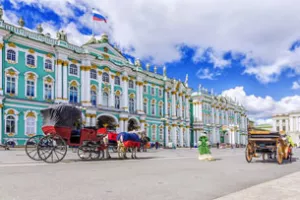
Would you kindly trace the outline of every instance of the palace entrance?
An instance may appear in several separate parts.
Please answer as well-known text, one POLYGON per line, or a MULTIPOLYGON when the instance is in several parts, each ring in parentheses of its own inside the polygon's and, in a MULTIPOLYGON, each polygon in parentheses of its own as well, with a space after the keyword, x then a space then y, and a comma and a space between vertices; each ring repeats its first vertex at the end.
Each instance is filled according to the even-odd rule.
POLYGON ((139 121, 135 118, 130 118, 128 122, 128 131, 131 131, 140 129, 140 125, 139 121))
POLYGON ((115 117, 108 115, 102 115, 97 118, 97 128, 106 128, 110 130, 116 130, 116 125, 117 127, 118 123, 115 117))

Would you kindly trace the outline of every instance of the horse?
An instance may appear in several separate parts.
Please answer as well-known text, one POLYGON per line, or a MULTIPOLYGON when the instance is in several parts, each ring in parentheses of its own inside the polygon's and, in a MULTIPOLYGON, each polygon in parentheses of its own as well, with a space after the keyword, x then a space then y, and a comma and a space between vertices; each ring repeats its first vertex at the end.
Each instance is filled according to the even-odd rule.
POLYGON ((139 134, 135 134, 139 131, 133 131, 127 133, 123 132, 118 135, 117 144, 118 142, 118 157, 121 158, 127 158, 126 154, 128 149, 129 150, 131 151, 131 158, 133 159, 137 159, 136 153, 138 148, 140 147, 141 139, 140 141, 141 136, 139 134))

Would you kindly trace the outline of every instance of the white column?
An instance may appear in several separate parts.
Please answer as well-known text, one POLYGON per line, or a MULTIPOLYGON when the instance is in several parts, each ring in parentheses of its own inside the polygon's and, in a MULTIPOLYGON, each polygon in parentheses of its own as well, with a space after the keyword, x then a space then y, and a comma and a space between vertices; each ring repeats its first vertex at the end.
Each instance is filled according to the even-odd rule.
POLYGON ((179 96, 179 115, 182 119, 183 116, 182 109, 182 93, 180 93, 179 96))
POLYGON ((175 97, 176 91, 172 91, 172 117, 176 117, 176 98, 175 97))
POLYGON ((165 143, 167 147, 169 142, 168 133, 168 126, 166 123, 164 127, 165 135, 165 143))
POLYGON ((115 101, 114 92, 114 75, 111 75, 110 81, 111 87, 109 104, 110 107, 114 108, 115 101))
POLYGON ((144 113, 143 106, 143 98, 144 100, 143 95, 143 83, 142 81, 139 85, 140 100, 139 102, 140 108, 141 113, 144 113))
POLYGON ((124 132, 124 123, 123 118, 120 118, 119 121, 119 125, 121 133, 122 132, 124 132))
POLYGON ((185 105, 186 111, 186 119, 190 119, 190 108, 189 101, 189 97, 187 94, 185 101, 186 107, 185 105))
POLYGON ((122 95, 123 109, 126 111, 128 111, 128 78, 126 73, 125 72, 122 78, 122 95))
POLYGON ((235 130, 233 130, 231 140, 231 144, 235 144, 235 139, 236 141, 235 134, 235 130))
MULTIPOLYGON (((0 84, 0 95, 3 95, 3 86, 2 82, 3 74, 3 64, 2 57, 3 53, 2 51, 3 47, 3 43, 1 43, 0 46, 0 56, 1 54, 0 59, 0 75, 1 79, 0 84)), ((1 136, 0 137, 0 145, 1 143, 1 136)), ((1 131, 2 133, 2 129, 0 129, 1 131)), ((0 118, 1 120, 2 118, 2 117, 0 118)), ((3 42, 2 40, 1 42, 3 42)), ((0 136, 1 134, 2 134, 1 132, 0 136)))
POLYGON ((282 131, 282 119, 280 119, 279 122, 279 130, 282 131))
POLYGON ((180 128, 179 136, 180 142, 180 146, 183 147, 183 128, 181 125, 180 128))
POLYGON ((85 71, 85 74, 86 86, 85 90, 86 94, 85 92, 86 99, 85 99, 87 107, 88 106, 92 105, 91 104, 91 98, 90 87, 91 89, 90 82, 90 68, 86 68, 89 70, 85 71))
POLYGON ((192 146, 190 144, 190 136, 191 138, 190 133, 190 129, 188 125, 186 128, 186 135, 187 147, 188 147, 192 146))
POLYGON ((98 102, 98 106, 101 106, 102 104, 102 73, 99 69, 98 74, 98 78, 97 76, 98 82, 98 86, 99 84, 98 89, 98 99, 97 97, 98 102))
POLYGON ((198 113, 199 117, 199 121, 202 121, 203 123, 203 119, 202 108, 202 103, 200 102, 198 102, 198 109, 199 115, 198 113))
POLYGON ((96 126, 96 115, 92 115, 91 118, 91 126, 96 126))
POLYGON ((62 98, 62 62, 63 62, 62 60, 58 60, 57 63, 57 70, 56 68, 57 74, 56 72, 57 77, 54 79, 56 79, 57 87, 55 88, 57 92, 57 94, 56 99, 61 100, 62 98))
POLYGON ((141 99, 140 92, 140 88, 139 84, 141 83, 137 82, 136 83, 136 109, 139 114, 142 109, 140 109, 140 100, 141 99))
POLYGON ((86 98, 85 96, 85 92, 87 85, 86 87, 86 82, 85 77, 86 79, 85 74, 84 68, 82 65, 80 68, 81 77, 80 81, 81 80, 81 102, 84 102, 86 98))
POLYGON ((68 89, 67 91, 68 83, 67 79, 68 75, 68 70, 67 72, 68 66, 68 62, 64 62, 63 71, 63 99, 64 101, 68 101, 68 89))
MULTIPOLYGON (((293 119, 292 117, 289 118, 290 126, 290 131, 293 132, 294 131, 293 126, 294 126, 293 119)), ((273 118, 273 125, 275 121, 273 118)))
POLYGON ((172 125, 171 134, 172 132, 173 143, 176 147, 177 145, 177 139, 176 130, 176 126, 172 125))
POLYGON ((85 126, 90 126, 91 124, 91 114, 86 114, 86 121, 85 126))
POLYGON ((168 95, 168 91, 165 87, 164 96, 164 100, 165 114, 166 117, 170 117, 168 115, 168 97, 167 93, 168 95))
POLYGON ((124 121, 124 131, 127 132, 128 130, 128 119, 127 117, 124 121))
MULTIPOLYGON (((0 107, 0 144, 2 144, 2 136, 3 134, 2 129, 3 131, 2 124, 2 109, 3 105, 1 102, 0 107)), ((2 57, 1 55, 0 57, 2 57)))

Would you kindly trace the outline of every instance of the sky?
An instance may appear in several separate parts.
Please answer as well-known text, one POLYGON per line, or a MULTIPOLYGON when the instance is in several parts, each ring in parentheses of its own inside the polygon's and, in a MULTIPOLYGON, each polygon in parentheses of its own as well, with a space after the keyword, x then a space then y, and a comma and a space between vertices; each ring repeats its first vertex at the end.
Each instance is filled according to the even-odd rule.
POLYGON ((299 13, 300 1, 296 0, 201 0, 132 0, 128 1, 110 0, 0 0, 4 10, 4 20, 15 25, 20 17, 24 18, 26 28, 35 29, 38 24, 42 24, 45 33, 50 33, 52 37, 56 37, 56 32, 63 29, 68 35, 68 39, 70 43, 81 45, 90 40, 93 31, 97 39, 103 33, 108 33, 111 44, 116 44, 121 48, 122 52, 132 58, 139 58, 143 64, 150 63, 152 71, 155 65, 162 74, 162 67, 167 66, 167 76, 185 81, 185 75, 189 74, 189 86, 197 90, 199 85, 219 95, 225 95, 234 98, 247 109, 249 118, 256 120, 257 124, 270 123, 272 115, 296 111, 300 111, 300 17, 299 13), (94 8, 107 18, 107 23, 101 22, 92 23, 92 8, 94 8))

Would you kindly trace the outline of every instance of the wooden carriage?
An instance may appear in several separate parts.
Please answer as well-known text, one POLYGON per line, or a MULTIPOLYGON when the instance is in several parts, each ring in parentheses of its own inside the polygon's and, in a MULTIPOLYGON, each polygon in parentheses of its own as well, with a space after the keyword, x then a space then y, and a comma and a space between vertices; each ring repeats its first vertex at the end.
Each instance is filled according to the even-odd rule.
POLYGON ((248 137, 248 143, 246 148, 245 155, 247 161, 249 164, 254 156, 256 158, 262 156, 263 160, 275 158, 277 160, 278 164, 282 164, 284 160, 288 160, 292 163, 292 144, 289 143, 288 139, 286 134, 278 132, 273 132, 262 130, 249 130, 248 137))

